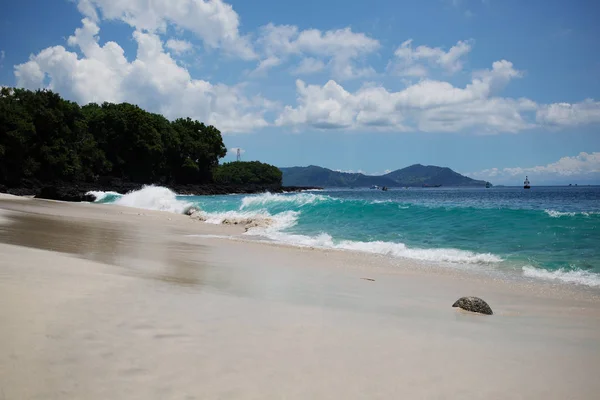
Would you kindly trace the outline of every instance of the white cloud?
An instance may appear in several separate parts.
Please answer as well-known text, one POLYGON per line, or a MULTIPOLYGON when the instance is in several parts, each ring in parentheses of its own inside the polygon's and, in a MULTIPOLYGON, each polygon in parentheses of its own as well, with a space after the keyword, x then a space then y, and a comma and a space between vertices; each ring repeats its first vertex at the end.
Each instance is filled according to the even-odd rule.
POLYGON ((447 72, 452 74, 458 72, 463 69, 464 63, 462 58, 471 51, 473 40, 461 41, 446 51, 439 47, 434 48, 423 45, 413 48, 412 45, 413 40, 409 39, 402 43, 395 51, 395 60, 388 65, 388 69, 396 75, 414 77, 421 77, 427 75, 427 66, 440 68, 447 72))
POLYGON ((165 33, 169 24, 192 32, 198 36, 208 48, 219 48, 226 52, 248 60, 256 57, 249 38, 240 34, 239 29, 239 16, 230 5, 220 0, 78 0, 78 9, 86 16, 96 23, 101 19, 120 20, 139 30, 147 31, 151 33, 165 33))
POLYGON ((600 102, 589 99, 582 102, 573 104, 567 103, 556 103, 544 106, 537 111, 536 117, 537 121, 545 125, 564 127, 582 125, 596 123, 600 123, 600 102))
POLYGON ((257 76, 261 75, 265 75, 270 69, 281 64, 284 60, 274 56, 270 56, 260 61, 258 65, 254 71, 252 71, 250 75, 257 76))
POLYGON ((162 43, 157 35, 135 31, 133 37, 137 43, 137 55, 134 61, 128 62, 121 47, 116 42, 108 42, 100 47, 98 40, 99 27, 91 19, 83 19, 83 25, 68 40, 69 45, 78 47, 83 55, 80 59, 76 53, 68 51, 62 46, 50 47, 31 57, 28 62, 14 67, 18 85, 30 89, 46 87, 80 103, 111 101, 116 102, 129 101, 153 112, 158 112, 169 118, 192 117, 215 126, 224 132, 241 132, 263 127, 268 125, 263 116, 266 109, 272 107, 271 103, 259 97, 249 98, 244 95, 240 86, 230 86, 193 79, 185 68, 179 66, 163 48, 162 43))
POLYGON ((324 62, 320 60, 310 57, 308 57, 303 59, 297 67, 292 70, 292 73, 300 75, 306 74, 310 74, 318 72, 323 70, 326 66, 324 62))
POLYGON ((300 31, 297 26, 268 24, 262 27, 257 42, 264 55, 263 59, 275 58, 282 59, 297 56, 302 58, 301 64, 294 69, 297 73, 312 73, 323 69, 326 63, 335 77, 339 79, 352 79, 372 75, 375 71, 369 67, 361 67, 355 64, 357 60, 379 49, 380 42, 362 33, 355 33, 349 28, 335 30, 323 31, 316 29, 311 29, 300 31))
POLYGON ((390 129, 398 131, 443 131, 452 132, 468 130, 476 130, 481 133, 514 132, 534 126, 525 120, 521 113, 535 110, 536 104, 530 100, 496 97, 492 95, 502 89, 510 80, 521 76, 520 72, 514 69, 512 63, 504 60, 495 62, 490 70, 476 71, 471 82, 464 88, 455 87, 446 81, 424 80, 398 92, 390 92, 381 86, 365 85, 354 93, 349 92, 332 79, 323 86, 305 84, 302 80, 297 80, 298 103, 296 107, 287 106, 276 120, 276 126, 309 126, 320 129, 390 129))
POLYGON ((494 180, 499 183, 514 182, 527 175, 531 181, 544 182, 558 182, 567 180, 582 180, 588 182, 595 181, 600 183, 600 152, 586 153, 588 152, 582 152, 576 156, 568 157, 562 157, 556 162, 541 166, 527 167, 497 168, 492 168, 470 174, 474 178, 490 180, 494 180))
POLYGON ((171 50, 177 55, 180 55, 191 51, 193 47, 191 43, 187 41, 183 40, 173 39, 169 39, 165 44, 166 47, 171 50))

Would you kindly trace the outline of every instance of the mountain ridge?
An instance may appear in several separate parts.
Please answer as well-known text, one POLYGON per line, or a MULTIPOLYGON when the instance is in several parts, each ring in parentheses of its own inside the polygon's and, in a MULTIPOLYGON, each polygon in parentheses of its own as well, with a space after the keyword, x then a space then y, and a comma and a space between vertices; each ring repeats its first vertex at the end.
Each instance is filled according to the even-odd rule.
POLYGON ((486 185, 486 181, 473 179, 458 173, 449 168, 430 165, 415 164, 396 170, 383 175, 366 175, 362 173, 341 172, 314 165, 303 167, 279 167, 283 175, 283 185, 289 186, 348 187, 369 187, 375 185, 379 186, 396 187, 446 186, 457 187, 481 187, 486 185))

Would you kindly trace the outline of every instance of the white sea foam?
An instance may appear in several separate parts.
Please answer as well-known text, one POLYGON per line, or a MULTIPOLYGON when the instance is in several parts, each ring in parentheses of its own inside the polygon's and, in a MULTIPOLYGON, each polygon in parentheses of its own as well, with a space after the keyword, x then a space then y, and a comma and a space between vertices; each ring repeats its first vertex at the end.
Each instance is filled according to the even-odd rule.
POLYGON ((112 195, 117 196, 121 196, 121 194, 113 191, 89 191, 85 194, 88 195, 92 195, 96 198, 95 199, 96 202, 101 201, 108 196, 112 195))
POLYGON ((472 264, 482 264, 497 263, 502 261, 501 257, 488 253, 477 253, 455 249, 431 249, 409 248, 404 243, 397 243, 380 241, 366 242, 344 240, 342 241, 334 241, 330 234, 322 233, 316 236, 310 236, 291 234, 281 232, 273 226, 266 229, 259 228, 250 230, 248 234, 257 234, 262 235, 272 240, 301 247, 315 247, 319 248, 356 251, 427 261, 472 264))
POLYGON ((536 268, 532 266, 524 266, 522 269, 524 276, 533 278, 571 283, 590 286, 593 287, 600 287, 600 274, 578 269, 574 270, 569 270, 561 269, 554 271, 536 268))
POLYGON ((600 213, 592 211, 588 212, 563 212, 549 209, 545 209, 547 210, 544 210, 546 214, 553 218, 558 218, 566 216, 569 216, 574 217, 572 216, 580 215, 588 217, 592 215, 597 215, 600 213))
POLYGON ((176 199, 176 194, 167 188, 158 186, 150 186, 145 186, 139 190, 130 192, 124 195, 115 201, 114 204, 143 209, 165 211, 181 214, 188 210, 193 204, 176 199))
POLYGON ((253 221, 257 222, 264 221, 268 221, 269 223, 250 229, 247 233, 254 234, 265 234, 282 230, 294 226, 297 222, 299 212, 293 211, 288 211, 272 215, 266 211, 253 212, 235 211, 228 211, 226 212, 205 213, 206 223, 215 224, 222 224, 226 221, 253 221))
POLYGON ((327 196, 309 193, 302 193, 291 195, 274 194, 270 193, 265 193, 259 195, 247 196, 242 199, 242 203, 240 207, 240 210, 250 207, 263 206, 276 203, 292 203, 298 206, 301 206, 318 202, 331 200, 330 196, 327 196))

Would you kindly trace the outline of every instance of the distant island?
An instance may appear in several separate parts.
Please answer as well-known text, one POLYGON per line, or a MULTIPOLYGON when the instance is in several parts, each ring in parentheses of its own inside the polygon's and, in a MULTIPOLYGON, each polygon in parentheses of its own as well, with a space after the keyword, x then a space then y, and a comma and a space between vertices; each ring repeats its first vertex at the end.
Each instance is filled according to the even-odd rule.
POLYGON ((216 127, 188 118, 181 118, 171 121, 159 114, 148 112, 135 105, 126 103, 92 103, 82 106, 64 99, 50 90, 31 91, 23 89, 2 87, 0 91, 0 192, 69 201, 93 200, 87 192, 91 190, 115 191, 121 193, 139 189, 145 184, 155 184, 168 187, 180 194, 220 194, 294 191, 302 188, 282 188, 282 173, 277 167, 256 161, 246 162, 219 163, 227 152, 220 132, 216 127))
POLYGON ((419 164, 415 164, 380 176, 372 176, 359 173, 353 173, 341 172, 317 166, 280 168, 283 174, 283 184, 294 186, 345 187, 370 187, 375 185, 382 187, 435 187, 439 186, 450 187, 485 187, 487 182, 482 180, 476 180, 460 174, 447 167, 431 166, 426 166, 419 164))

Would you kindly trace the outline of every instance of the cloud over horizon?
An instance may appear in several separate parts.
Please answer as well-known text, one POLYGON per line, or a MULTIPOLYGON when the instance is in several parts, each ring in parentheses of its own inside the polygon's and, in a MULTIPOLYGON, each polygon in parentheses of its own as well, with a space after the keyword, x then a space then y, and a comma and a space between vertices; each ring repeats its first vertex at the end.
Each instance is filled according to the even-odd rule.
POLYGON ((566 182, 575 184, 578 181, 587 183, 592 182, 600 183, 600 152, 581 152, 577 156, 567 157, 562 157, 558 161, 544 165, 529 167, 495 168, 486 169, 478 172, 467 174, 469 176, 476 179, 483 179, 498 183, 507 183, 518 184, 527 175, 532 182, 566 182))
POLYGON ((269 127, 293 131, 310 130, 419 132, 438 132, 480 134, 516 133, 541 128, 557 130, 600 123, 600 101, 589 98, 574 103, 564 102, 544 104, 525 97, 502 96, 502 92, 515 79, 526 79, 525 73, 508 60, 498 59, 485 69, 466 70, 469 55, 476 50, 475 39, 458 40, 449 48, 421 43, 415 47, 411 38, 392 45, 393 53, 385 68, 378 70, 369 63, 369 57, 379 56, 385 45, 372 35, 347 27, 326 30, 268 23, 251 32, 241 32, 241 17, 231 5, 220 0, 77 0, 77 7, 83 15, 82 24, 67 41, 67 46, 57 45, 43 49, 15 67, 16 85, 30 89, 48 88, 80 103, 109 101, 116 102, 128 101, 169 118, 188 116, 213 124, 226 133, 254 132, 269 127), (197 78, 181 57, 208 49, 226 57, 225 62, 245 63, 252 72, 233 84, 197 78), (115 41, 100 42, 100 32, 103 21, 119 21, 133 28, 132 38, 138 48, 134 57, 115 41), (295 93, 296 100, 266 97, 255 89, 276 69, 284 69, 289 75, 288 93, 295 93), (399 76, 418 79, 395 91, 384 83, 399 76), (471 76, 465 85, 456 83, 450 77, 458 73, 471 76), (184 40, 173 30, 191 35, 184 40), (191 41, 192 36, 201 46, 191 41))

